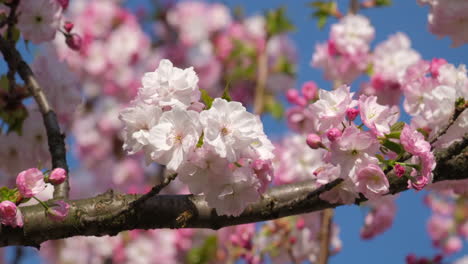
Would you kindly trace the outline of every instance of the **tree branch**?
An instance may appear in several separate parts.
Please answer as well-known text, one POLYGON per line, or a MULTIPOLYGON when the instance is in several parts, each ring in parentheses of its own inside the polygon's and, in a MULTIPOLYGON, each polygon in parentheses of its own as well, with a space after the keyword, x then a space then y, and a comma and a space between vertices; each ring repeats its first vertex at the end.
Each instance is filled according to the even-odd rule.
MULTIPOLYGON (((64 168, 68 173, 68 167, 66 159, 65 136, 61 133, 57 118, 55 113, 50 106, 44 92, 37 82, 31 69, 23 59, 20 53, 16 49, 14 45, 10 44, 8 40, 0 36, 0 50, 9 68, 17 71, 21 78, 25 83, 37 103, 42 114, 43 120, 47 134, 49 149, 51 155, 53 168, 64 168)), ((68 177, 67 177, 66 181, 59 185, 54 186, 54 198, 63 199, 68 197, 70 187, 68 177)))
MULTIPOLYGON (((276 219, 282 217, 307 213, 340 206, 340 204, 333 204, 320 200, 319 195, 339 184, 342 180, 338 179, 315 190, 313 181, 307 181, 274 187, 267 191, 259 201, 250 205, 241 215, 236 217, 218 216, 214 210, 209 207, 202 196, 188 195, 158 195, 149 198, 128 213, 109 219, 105 217, 129 205, 141 197, 141 195, 115 193, 111 190, 105 193, 92 198, 70 201, 71 206, 69 214, 63 222, 55 222, 47 218, 42 206, 36 205, 21 208, 24 219, 24 228, 13 228, 3 225, 0 230, 0 246, 14 245, 39 246, 43 241, 65 238, 75 236, 91 236, 114 235, 126 230, 141 229, 170 228, 204 228, 217 229, 228 226, 276 219), (84 221, 88 217, 95 218, 95 221, 84 221)), ((438 164, 434 172, 434 181, 468 179, 468 135, 464 140, 436 153, 438 164)), ((395 193, 407 190, 407 181, 400 179, 391 183, 390 193, 395 193)))

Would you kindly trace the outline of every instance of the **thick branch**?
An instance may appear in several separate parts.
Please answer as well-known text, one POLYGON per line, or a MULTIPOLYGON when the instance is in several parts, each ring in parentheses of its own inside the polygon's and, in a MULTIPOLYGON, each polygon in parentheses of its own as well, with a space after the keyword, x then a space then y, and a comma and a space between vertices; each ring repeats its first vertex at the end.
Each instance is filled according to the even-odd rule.
MULTIPOLYGON (((0 50, 10 69, 17 71, 21 78, 25 83, 38 105, 43 117, 43 121, 46 129, 50 154, 51 154, 53 168, 64 168, 68 173, 68 168, 66 158, 66 152, 64 136, 61 132, 56 115, 51 108, 43 91, 36 80, 32 71, 15 47, 9 43, 6 39, 0 36, 0 50)), ((69 188, 68 176, 67 180, 62 184, 55 186, 54 194, 54 198, 68 198, 69 188)))
MULTIPOLYGON (((323 192, 341 183, 341 178, 314 190, 313 181, 308 181, 279 186, 271 189, 257 202, 251 205, 238 217, 219 216, 207 205, 202 196, 186 195, 160 195, 151 197, 127 214, 123 214, 111 219, 105 217, 115 213, 138 199, 141 195, 127 195, 119 194, 109 191, 96 197, 69 202, 72 204, 69 215, 63 222, 54 222, 47 218, 43 208, 39 205, 25 207, 21 208, 25 221, 24 228, 14 228, 2 226, 0 233, 0 246, 13 245, 25 245, 38 247, 44 241, 81 235, 90 236, 115 235, 121 231, 137 229, 176 228, 206 228, 217 229, 227 226, 270 220, 292 215, 297 215, 339 206, 339 204, 333 204, 320 200, 319 195, 323 192), (90 217, 97 220, 89 221, 90 217)), ((434 181, 468 179, 468 169, 468 139, 466 138, 461 142, 455 143, 450 148, 437 152, 438 167, 434 170, 434 181), (452 158, 446 158, 449 152, 454 154, 452 158), (452 152, 459 149, 457 153, 452 152)), ((406 180, 400 180, 391 183, 391 193, 406 191, 406 180)))

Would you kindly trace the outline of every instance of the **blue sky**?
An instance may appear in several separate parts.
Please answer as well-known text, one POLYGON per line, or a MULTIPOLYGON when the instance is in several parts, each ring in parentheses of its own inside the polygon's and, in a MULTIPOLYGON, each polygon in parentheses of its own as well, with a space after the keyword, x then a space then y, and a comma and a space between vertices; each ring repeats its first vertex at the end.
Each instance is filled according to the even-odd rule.
MULTIPOLYGON (((405 256, 409 253, 414 253, 419 256, 432 256, 437 252, 432 246, 426 231, 426 222, 431 211, 421 202, 425 192, 408 191, 400 195, 398 202, 397 216, 392 228, 381 236, 369 241, 362 241, 359 236, 359 231, 362 225, 365 213, 363 209, 356 206, 341 207, 337 209, 335 219, 341 228, 340 236, 343 242, 343 248, 341 252, 330 260, 330 264, 347 263, 378 263, 385 264, 404 263, 405 256)), ((428 9, 417 5, 416 0, 394 0, 394 4, 388 8, 365 10, 361 13, 369 17, 376 30, 376 36, 373 45, 386 39, 389 35, 400 31, 405 33, 411 38, 413 47, 426 59, 441 57, 454 64, 468 63, 468 45, 454 49, 450 47, 450 39, 439 39, 427 31, 427 19, 428 9)), ((306 6, 308 0, 226 0, 222 2, 230 6, 243 6, 249 15, 263 12, 264 10, 280 6, 286 6, 289 15, 298 30, 291 34, 297 46, 299 63, 298 72, 298 85, 309 80, 315 81, 323 88, 330 88, 331 84, 322 78, 322 72, 309 66, 315 44, 327 40, 330 22, 324 30, 317 29, 315 20, 311 19, 311 9, 306 6)), ((283 122, 275 122, 266 117, 265 128, 269 134, 276 135, 283 134, 286 130, 283 122)), ((38 259, 29 254, 23 263, 38 263, 38 259)), ((342 6, 341 10, 345 12, 349 0, 337 0, 338 4, 342 6)), ((464 251, 449 258, 450 261, 468 253, 466 245, 464 251)))

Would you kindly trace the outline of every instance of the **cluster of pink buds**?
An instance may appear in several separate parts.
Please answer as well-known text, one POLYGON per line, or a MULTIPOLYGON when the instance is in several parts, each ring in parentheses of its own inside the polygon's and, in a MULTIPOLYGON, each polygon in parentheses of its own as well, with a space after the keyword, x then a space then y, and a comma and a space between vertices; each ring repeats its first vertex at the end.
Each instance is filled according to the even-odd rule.
POLYGON ((3 187, 2 201, 0 203, 0 222, 4 225, 15 227, 23 227, 23 219, 21 211, 18 207, 21 203, 27 202, 30 198, 33 198, 43 206, 47 214, 52 220, 61 221, 67 217, 70 207, 70 205, 61 200, 55 202, 51 207, 36 197, 36 196, 46 189, 46 184, 49 183, 55 185, 61 184, 66 180, 67 172, 62 168, 56 168, 46 175, 40 170, 36 168, 31 168, 18 173, 16 180, 16 185, 17 189, 8 189, 7 187, 3 187))

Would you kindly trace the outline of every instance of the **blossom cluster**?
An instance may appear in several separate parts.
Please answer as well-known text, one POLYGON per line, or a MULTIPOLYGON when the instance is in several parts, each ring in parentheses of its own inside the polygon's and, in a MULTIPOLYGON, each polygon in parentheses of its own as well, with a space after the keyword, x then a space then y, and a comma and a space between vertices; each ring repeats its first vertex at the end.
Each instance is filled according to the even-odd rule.
MULTIPOLYGON (((308 179, 315 179, 320 186, 341 177, 344 181, 338 187, 321 195, 321 198, 333 203, 353 203, 361 193, 368 199, 375 199, 389 192, 389 182, 385 170, 394 169, 398 177, 406 176, 410 187, 419 190, 432 181, 432 171, 435 166, 435 160, 430 145, 421 133, 411 126, 397 123, 399 116, 399 109, 395 106, 389 106, 378 104, 376 96, 360 95, 358 100, 353 99, 353 94, 348 86, 342 86, 333 91, 319 90, 316 98, 303 105, 296 104, 288 113, 288 118, 292 128, 301 133, 307 135, 305 142, 315 150, 317 169, 308 172, 308 179), (406 152, 412 155, 411 162, 405 163, 399 159, 406 152), (356 124, 359 119, 363 124, 356 124)), ((298 170, 290 169, 277 171, 293 174, 298 170)), ((282 175, 281 178, 294 177, 282 175)))
POLYGON ((465 12, 468 10, 468 4, 466 1, 448 0, 418 0, 418 3, 422 5, 430 5, 430 13, 428 14, 429 30, 434 34, 440 37, 449 36, 452 40, 452 46, 455 47, 468 43, 467 30, 468 20, 465 12))
POLYGON ((166 166, 169 172, 178 173, 181 180, 188 185, 191 192, 197 194, 203 193, 209 205, 215 208, 218 214, 239 215, 249 203, 257 201, 271 179, 271 163, 273 146, 264 133, 262 124, 258 116, 249 113, 241 103, 219 98, 209 101, 207 106, 200 102, 200 91, 198 87, 198 78, 193 68, 181 69, 173 66, 169 60, 162 60, 156 70, 145 74, 142 79, 142 85, 135 100, 121 113, 120 117, 124 124, 124 148, 131 154, 143 150, 147 162, 153 161, 166 166))
POLYGON ((48 183, 55 185, 61 184, 66 180, 67 174, 65 170, 61 168, 57 168, 53 170, 45 176, 42 171, 36 168, 30 168, 19 173, 16 178, 16 189, 9 189, 6 187, 2 187, 2 192, 0 206, 0 220, 1 224, 16 227, 23 227, 23 217, 21 211, 17 206, 18 205, 26 202, 31 198, 33 198, 40 202, 44 207, 48 216, 55 221, 62 221, 68 214, 70 208, 69 204, 61 200, 55 202, 53 206, 48 206, 36 197, 45 190, 48 183))
POLYGON ((332 25, 329 39, 326 44, 318 44, 311 62, 312 66, 323 69, 325 78, 339 84, 349 84, 362 74, 366 74, 370 75, 370 81, 363 84, 361 92, 368 95, 376 95, 380 104, 398 105, 401 97, 401 93, 402 79, 408 67, 416 63, 421 59, 419 53, 412 49, 410 39, 403 33, 399 32, 390 36, 387 40, 377 45, 372 51, 370 44, 374 37, 374 29, 369 21, 366 17, 359 15, 347 15, 341 19, 338 23, 332 25))

